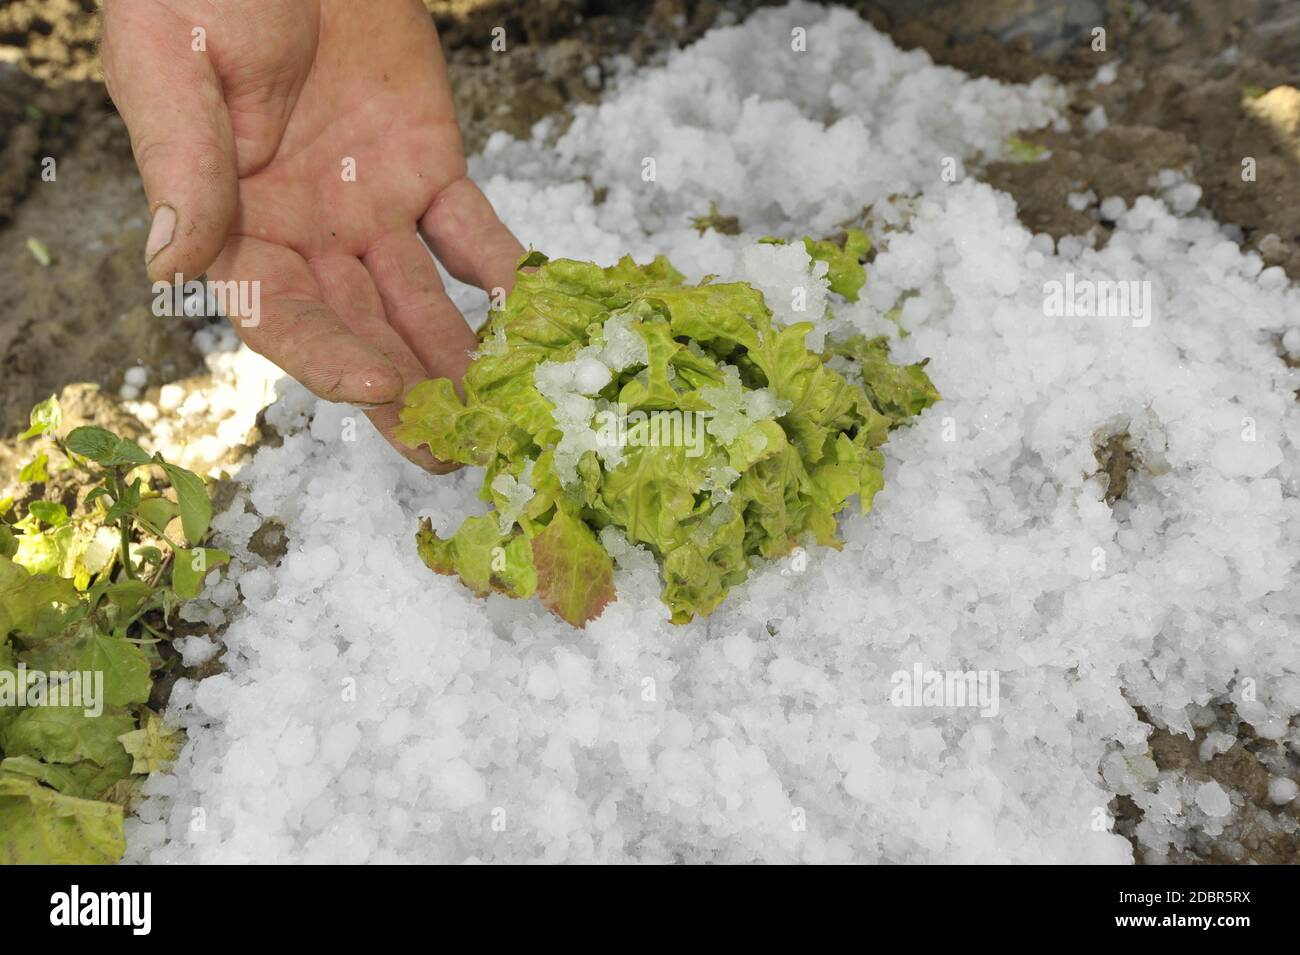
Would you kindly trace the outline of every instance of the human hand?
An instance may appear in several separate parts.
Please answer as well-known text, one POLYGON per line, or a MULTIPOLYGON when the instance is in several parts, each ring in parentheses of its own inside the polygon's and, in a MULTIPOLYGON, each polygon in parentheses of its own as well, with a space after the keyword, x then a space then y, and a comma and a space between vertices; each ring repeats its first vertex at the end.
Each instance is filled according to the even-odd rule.
POLYGON ((102 54, 108 89, 127 125, 154 219, 145 251, 149 274, 156 282, 207 274, 211 280, 261 283, 257 324, 232 319, 242 339, 324 399, 364 405, 372 422, 404 455, 431 470, 447 470, 424 450, 414 452, 392 439, 403 394, 425 377, 461 378, 476 338, 445 292, 429 249, 454 277, 487 290, 510 287, 522 248, 467 173, 444 61, 431 20, 419 0, 105 0, 102 54))

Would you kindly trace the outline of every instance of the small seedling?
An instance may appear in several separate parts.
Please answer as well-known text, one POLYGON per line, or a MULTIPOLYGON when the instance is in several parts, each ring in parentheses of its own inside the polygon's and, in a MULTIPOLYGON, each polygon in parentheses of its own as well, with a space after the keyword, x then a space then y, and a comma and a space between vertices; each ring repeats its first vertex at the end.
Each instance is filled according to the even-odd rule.
POLYGON ((206 574, 230 560, 225 552, 203 547, 213 511, 202 478, 101 427, 79 427, 61 438, 62 413, 53 396, 33 409, 23 441, 45 436, 51 445, 24 468, 20 479, 41 485, 69 471, 78 476, 76 505, 36 497, 23 507, 0 501, 0 833, 0 863, 93 863, 118 861, 124 851, 123 820, 145 774, 164 768, 176 755, 182 738, 149 707, 155 677, 178 663, 167 647, 169 619, 180 602, 200 594, 206 574), (179 540, 170 525, 179 517, 179 540))

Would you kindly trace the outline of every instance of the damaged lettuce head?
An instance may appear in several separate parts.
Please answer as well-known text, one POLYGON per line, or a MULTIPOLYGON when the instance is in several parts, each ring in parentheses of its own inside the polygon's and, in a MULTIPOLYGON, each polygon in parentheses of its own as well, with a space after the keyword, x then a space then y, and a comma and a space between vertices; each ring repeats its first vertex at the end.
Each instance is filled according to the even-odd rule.
POLYGON ((748 575, 753 558, 775 559, 808 542, 838 547, 835 516, 855 494, 865 512, 883 483, 881 445, 894 427, 939 397, 921 367, 890 365, 885 340, 850 339, 815 355, 803 343, 812 323, 777 326, 760 293, 745 283, 689 284, 663 257, 641 266, 626 257, 610 268, 569 260, 551 261, 536 251, 521 260, 513 292, 482 329, 480 347, 463 379, 463 398, 448 379, 425 381, 409 394, 397 436, 412 447, 424 445, 439 459, 487 468, 481 495, 494 506, 489 514, 467 518, 450 538, 440 538, 425 519, 417 536, 420 557, 437 573, 456 575, 480 596, 496 590, 521 599, 537 594, 545 606, 577 627, 598 616, 615 595, 612 556, 640 547, 652 554, 661 569, 662 597, 676 623, 709 613, 748 575))

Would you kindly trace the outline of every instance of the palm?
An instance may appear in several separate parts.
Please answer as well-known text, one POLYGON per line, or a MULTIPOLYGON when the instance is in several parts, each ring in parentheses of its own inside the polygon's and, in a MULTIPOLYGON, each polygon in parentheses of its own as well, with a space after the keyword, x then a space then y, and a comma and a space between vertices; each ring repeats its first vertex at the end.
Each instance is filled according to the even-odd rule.
POLYGON ((344 4, 322 28, 311 57, 296 56, 292 84, 269 99, 261 84, 246 89, 223 76, 240 165, 240 214, 234 231, 290 247, 308 259, 335 253, 363 257, 375 238, 394 231, 408 231, 442 189, 465 174, 461 142, 438 47, 430 30, 391 27, 357 42, 368 20, 364 4, 344 4))
MULTIPOLYGON (((175 148, 136 134, 132 99, 142 67, 113 55, 116 37, 152 31, 171 56, 178 35, 195 24, 206 30, 206 59, 181 64, 181 85, 198 84, 198 105, 215 113, 213 143, 198 143, 188 161, 192 172, 211 173, 208 194, 222 188, 221 177, 229 174, 233 213, 205 256, 202 234, 188 253, 184 220, 168 253, 177 272, 207 267, 211 279, 260 282, 260 320, 235 322, 241 336, 324 398, 378 404, 367 414, 390 440, 400 395, 426 376, 460 377, 475 337, 444 292, 429 247, 455 276, 487 289, 509 285, 521 248, 468 179, 445 68, 432 24, 418 0, 278 0, 231 0, 219 8, 202 0, 156 0, 151 9, 126 1, 106 9, 105 65, 111 86, 115 75, 127 95, 114 94, 128 121, 151 200, 169 202, 150 188, 150 154, 175 148)), ((151 273, 170 274, 171 261, 151 264, 151 273)), ((433 460, 403 448, 403 453, 429 467, 433 460)), ((192 232, 206 225, 198 214, 192 232)))

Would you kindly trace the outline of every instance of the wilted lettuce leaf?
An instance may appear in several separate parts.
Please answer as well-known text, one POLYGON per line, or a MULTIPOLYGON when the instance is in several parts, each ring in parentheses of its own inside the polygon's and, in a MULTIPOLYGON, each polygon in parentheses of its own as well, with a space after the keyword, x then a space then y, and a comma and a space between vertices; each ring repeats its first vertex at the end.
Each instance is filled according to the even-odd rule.
MULTIPOLYGON (((841 345, 839 354, 858 362, 849 378, 804 345, 812 325, 776 326, 760 292, 741 282, 691 285, 662 258, 642 267, 626 257, 610 268, 532 253, 520 261, 514 291, 480 331, 480 344, 459 390, 447 379, 424 382, 409 394, 397 435, 410 446, 426 445, 437 458, 486 468, 483 497, 495 506, 491 513, 466 519, 450 538, 439 537, 425 519, 416 538, 420 557, 435 572, 457 576, 477 594, 539 595, 544 605, 578 627, 595 618, 614 597, 613 564, 596 533, 611 527, 658 559, 663 575, 663 599, 676 623, 711 612, 749 572, 752 560, 785 556, 806 539, 837 547, 836 516, 856 494, 865 511, 883 483, 883 457, 878 449, 895 426, 937 397, 920 367, 896 368, 876 343, 841 345), (612 447, 596 425, 610 409, 625 413, 621 435, 612 447), (584 363, 598 372, 579 388, 576 369, 584 363), (540 389, 538 367, 548 367, 540 389)), ((864 233, 851 230, 841 243, 808 241, 809 254, 829 263, 832 289, 854 299, 866 276, 860 262, 871 246, 864 233)))
POLYGON ((624 464, 606 471, 600 490, 601 512, 623 530, 631 542, 649 544, 661 554, 677 543, 685 522, 695 509, 695 496, 705 481, 702 471, 703 457, 690 458, 683 447, 627 447, 624 464))
POLYGON ((803 341, 812 324, 801 323, 767 334, 762 345, 750 354, 777 395, 793 404, 792 410, 782 418, 782 423, 805 459, 813 464, 821 460, 833 435, 851 429, 865 431, 873 447, 887 437, 888 424, 866 400, 861 388, 852 384, 837 372, 827 367, 822 358, 804 348, 803 341))
POLYGON ((68 764, 55 764, 42 762, 30 756, 11 757, 0 760, 0 777, 6 774, 25 776, 41 782, 63 794, 85 799, 104 799, 123 780, 129 778, 131 763, 124 750, 121 758, 105 766, 89 760, 68 764))
POLYGON ((40 629, 41 619, 52 615, 56 604, 68 605, 75 604, 79 598, 72 581, 45 573, 32 574, 24 567, 6 557, 0 557, 0 639, 15 631, 27 633, 40 629))
POLYGON ((125 850, 122 808, 118 805, 67 796, 45 787, 30 778, 0 772, 0 864, 111 864, 119 861, 125 850))
MULTIPOLYGON (((504 413, 484 404, 466 407, 447 378, 422 381, 409 395, 396 432, 399 439, 414 446, 424 442, 439 460, 464 464, 488 465, 499 452, 498 443, 512 428, 511 421, 504 413)), ((530 373, 535 363, 520 362, 520 369, 514 377, 522 376, 525 363, 530 373)))
POLYGON ((52 763, 73 764, 87 760, 105 768, 119 762, 128 767, 125 751, 118 740, 119 736, 136 728, 134 718, 127 712, 108 709, 98 715, 88 715, 83 707, 28 706, 0 733, 0 746, 7 756, 28 756, 52 763))
POLYGON ((118 739, 125 751, 132 759, 131 774, 145 774, 165 770, 178 756, 183 741, 180 731, 170 726, 157 714, 147 709, 143 715, 143 724, 140 728, 120 735, 118 739))
POLYGON ((614 596, 612 560, 586 524, 561 510, 540 534, 533 540, 532 554, 538 573, 538 593, 544 606, 575 626, 580 626, 597 617, 614 596))

